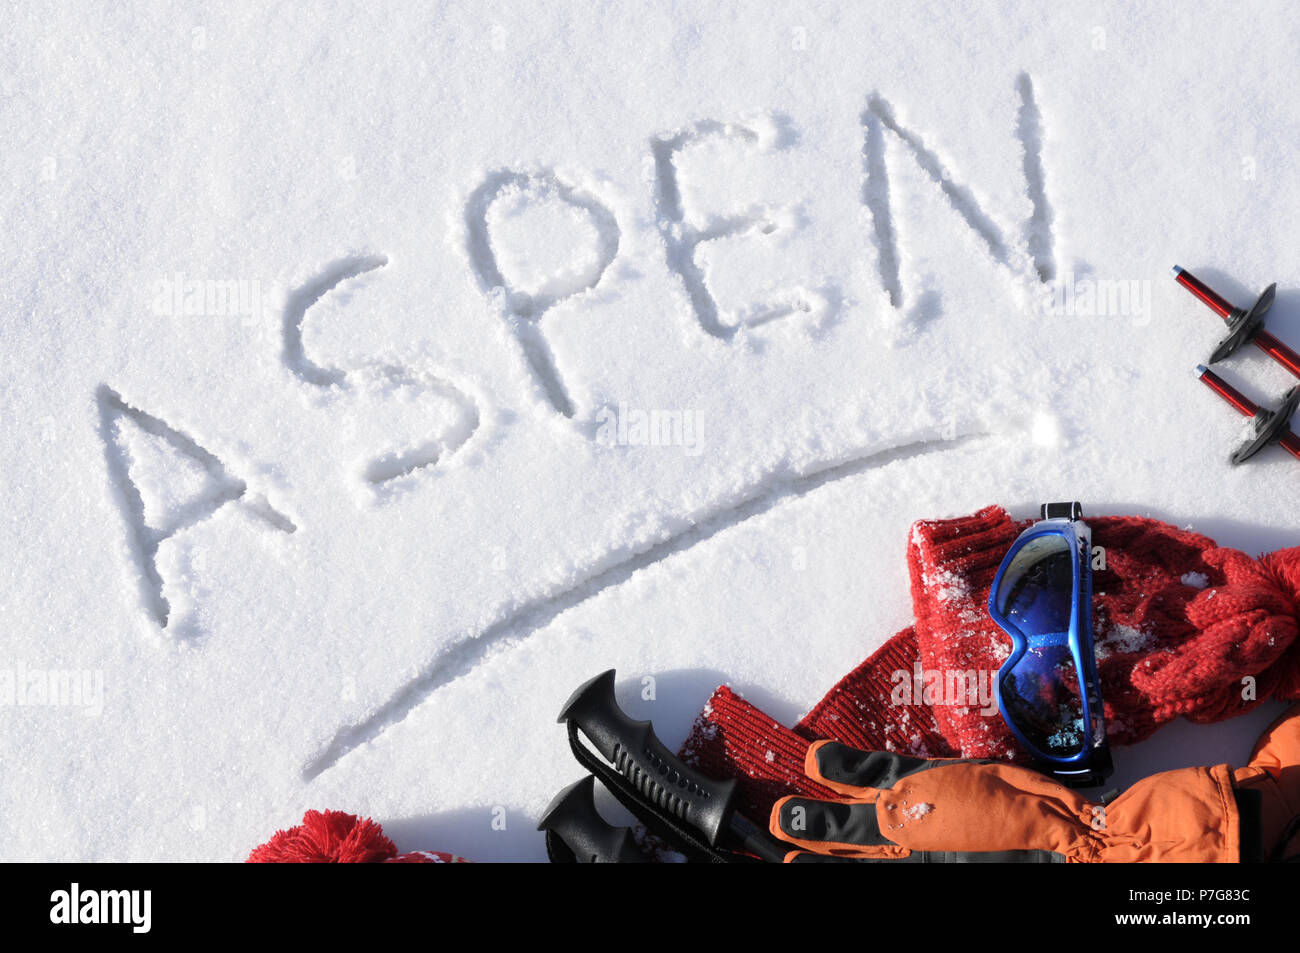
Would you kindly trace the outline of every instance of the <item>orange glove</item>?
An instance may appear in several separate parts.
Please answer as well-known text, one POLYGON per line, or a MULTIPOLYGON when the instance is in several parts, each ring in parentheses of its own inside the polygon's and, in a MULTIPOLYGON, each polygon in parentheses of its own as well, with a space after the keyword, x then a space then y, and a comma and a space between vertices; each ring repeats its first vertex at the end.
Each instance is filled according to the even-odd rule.
POLYGON ((1249 765, 1234 772, 1234 785, 1238 802, 1242 806, 1243 861, 1279 861, 1285 859, 1300 859, 1300 704, 1286 711, 1261 735, 1254 748, 1249 765))
POLYGON ((770 824, 771 834, 793 845, 787 861, 835 857, 864 860, 1053 860, 1071 862, 1225 862, 1271 858, 1286 851, 1300 813, 1300 709, 1297 705, 1270 728, 1257 745, 1250 765, 1235 772, 1227 765, 1179 769, 1144 778, 1105 807, 1047 777, 1026 768, 988 761, 919 759, 885 752, 858 751, 835 742, 815 742, 808 750, 804 769, 811 779, 845 796, 839 802, 788 796, 774 804, 770 824))

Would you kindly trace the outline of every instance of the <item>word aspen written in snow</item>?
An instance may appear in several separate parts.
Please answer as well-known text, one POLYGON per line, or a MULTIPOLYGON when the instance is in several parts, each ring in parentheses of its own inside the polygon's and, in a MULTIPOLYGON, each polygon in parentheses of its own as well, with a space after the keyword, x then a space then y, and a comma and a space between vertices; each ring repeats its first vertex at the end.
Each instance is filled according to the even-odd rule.
MULTIPOLYGON (((589 421, 577 430, 608 447, 671 448, 695 458, 705 449, 697 410, 598 407, 592 425, 561 375, 540 319, 555 305, 600 286, 616 258, 628 253, 616 215, 594 192, 549 170, 504 168, 490 172, 468 197, 464 212, 466 252, 482 292, 496 303, 553 411, 589 421), (529 251, 493 237, 498 201, 514 214, 526 207, 544 208, 589 237, 587 265, 575 271, 522 268, 529 251)), ((924 145, 924 137, 898 121, 890 104, 874 93, 861 120, 866 154, 863 197, 876 235, 878 273, 892 308, 903 308, 907 297, 895 227, 897 209, 891 206, 885 139, 891 136, 943 193, 1002 268, 1052 290, 1066 287, 1056 280, 1051 221, 1042 174, 1040 120, 1030 77, 1023 72, 1015 84, 1021 107, 1015 133, 1024 148, 1025 182, 1033 212, 1023 226, 1028 255, 1024 263, 993 218, 956 184, 941 157, 924 145)), ((700 121, 650 138, 649 166, 655 206, 670 270, 675 274, 703 331, 725 343, 735 340, 741 325, 755 326, 798 315, 826 316, 829 303, 800 285, 773 293, 765 304, 743 309, 738 325, 720 307, 694 254, 702 243, 746 236, 757 243, 778 228, 778 222, 746 216, 718 230, 690 226, 699 210, 685 208, 677 164, 681 151, 717 138, 759 153, 784 148, 796 140, 781 120, 771 117, 739 122, 700 121)), ((185 509, 187 520, 159 532, 139 518, 140 504, 125 506, 130 552, 136 564, 145 611, 160 628, 167 629, 172 614, 156 559, 160 543, 226 503, 235 502, 280 532, 294 533, 297 526, 190 436, 134 406, 105 383, 97 394, 109 476, 126 502, 139 497, 129 471, 132 456, 121 427, 132 425, 209 471, 221 488, 185 509)), ((260 283, 249 279, 191 276, 179 270, 154 282, 152 311, 159 316, 239 316, 245 325, 256 323, 266 304, 260 283)), ((342 259, 331 271, 290 294, 283 314, 283 363, 305 382, 330 389, 340 384, 344 371, 316 366, 303 354, 302 323, 309 307, 337 285, 388 263, 382 254, 342 259)), ((418 453, 382 457, 364 471, 372 487, 438 462, 439 454, 425 447, 418 453)), ((1096 296, 1081 297, 1072 273, 1061 306, 1068 310, 1096 306, 1096 296)), ((1149 312, 1149 297, 1117 292, 1115 306, 1149 312)), ((939 434, 944 441, 956 439, 956 425, 950 421, 939 434)), ((796 568, 802 568, 804 555, 796 549, 796 568)))
POLYGON ((81 890, 79 883, 72 882, 69 890, 57 890, 51 893, 50 922, 57 925, 130 925, 134 933, 148 933, 151 928, 151 890, 81 890))

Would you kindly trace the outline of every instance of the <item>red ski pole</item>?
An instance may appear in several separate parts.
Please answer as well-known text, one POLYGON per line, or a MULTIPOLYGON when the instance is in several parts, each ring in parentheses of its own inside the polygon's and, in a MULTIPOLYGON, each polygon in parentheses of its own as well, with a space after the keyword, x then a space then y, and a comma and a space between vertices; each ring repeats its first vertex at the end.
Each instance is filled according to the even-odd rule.
POLYGON ((1236 308, 1189 272, 1175 265, 1172 271, 1176 280, 1223 319, 1229 328, 1229 335, 1219 344, 1209 362, 1215 363, 1230 355, 1246 343, 1253 343, 1294 375, 1300 378, 1300 356, 1264 329, 1265 316, 1274 300, 1276 284, 1271 284, 1260 296, 1250 309, 1236 308))
POLYGON ((1291 389, 1278 408, 1271 410, 1260 407, 1206 367, 1201 365, 1197 367, 1198 378, 1243 415, 1254 418, 1255 434, 1232 455, 1232 463, 1237 464, 1249 459, 1270 443, 1276 442, 1291 455, 1300 460, 1300 438, 1290 428, 1290 420, 1300 402, 1300 386, 1291 389))

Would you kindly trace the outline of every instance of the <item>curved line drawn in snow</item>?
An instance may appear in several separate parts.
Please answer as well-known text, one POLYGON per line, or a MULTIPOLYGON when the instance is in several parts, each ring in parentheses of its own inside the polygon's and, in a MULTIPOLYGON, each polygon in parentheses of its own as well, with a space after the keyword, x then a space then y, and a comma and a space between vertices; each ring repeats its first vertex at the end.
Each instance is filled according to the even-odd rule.
POLYGON ((538 324, 543 314, 561 301, 596 287, 618 254, 622 234, 613 212, 590 193, 563 181, 550 169, 526 173, 510 170, 499 170, 490 174, 470 195, 465 206, 466 253, 483 291, 492 293, 500 289, 504 296, 504 316, 518 339, 528 362, 553 408, 566 417, 572 417, 576 411, 556 366, 554 356, 538 324), (497 253, 493 246, 488 220, 489 210, 498 200, 511 193, 524 193, 535 192, 542 198, 554 198, 587 212, 596 233, 596 255, 584 271, 543 291, 530 294, 510 287, 501 270, 497 253))
POLYGON ((824 486, 903 459, 949 450, 992 437, 990 433, 980 432, 945 438, 924 440, 867 453, 798 475, 772 474, 757 483, 740 499, 692 522, 687 527, 636 553, 611 552, 603 565, 596 565, 584 580, 557 593, 531 601, 476 634, 457 639, 413 679, 402 686, 370 716, 357 723, 340 727, 328 745, 302 768, 301 777, 309 782, 327 771, 358 746, 371 742, 407 717, 420 704, 449 683, 474 671, 494 651, 532 636, 563 613, 630 579, 636 572, 689 549, 774 508, 788 500, 800 498, 824 486))
POLYGON ((262 495, 247 495, 247 483, 231 475, 219 459, 190 436, 160 419, 126 403, 118 393, 106 385, 100 385, 95 394, 100 418, 99 433, 104 445, 106 464, 116 501, 126 523, 128 550, 139 574, 139 584, 143 608, 160 628, 167 629, 170 611, 157 561, 159 547, 163 541, 209 518, 226 503, 241 501, 248 511, 281 532, 293 533, 297 528, 288 517, 273 508, 262 495), (122 422, 128 422, 166 446, 167 451, 196 465, 206 475, 206 489, 171 511, 161 526, 150 525, 146 515, 145 499, 130 473, 131 456, 122 439, 122 422))
POLYGON ((387 489, 386 484, 437 464, 464 446, 478 429, 481 419, 476 401, 465 391, 432 372, 390 363, 367 364, 348 369, 322 366, 311 359, 304 346, 303 329, 309 310, 322 299, 354 279, 388 265, 388 257, 381 255, 343 257, 289 294, 284 311, 282 361, 292 374, 308 384, 325 389, 336 388, 346 391, 351 388, 353 374, 380 378, 386 387, 432 393, 457 407, 456 419, 438 435, 411 447, 393 449, 367 462, 361 469, 361 479, 376 490, 387 489))

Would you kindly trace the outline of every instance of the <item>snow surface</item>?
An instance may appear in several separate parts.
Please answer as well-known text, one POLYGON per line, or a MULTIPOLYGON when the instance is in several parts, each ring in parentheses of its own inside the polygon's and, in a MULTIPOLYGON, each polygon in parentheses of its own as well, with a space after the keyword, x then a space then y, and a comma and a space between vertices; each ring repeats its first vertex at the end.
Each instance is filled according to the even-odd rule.
MULTIPOLYGON (((1242 422, 1190 373, 1223 333, 1215 318, 1168 277, 1178 262, 1240 304, 1279 281, 1270 329, 1300 346, 1300 299, 1292 252, 1300 195, 1292 173, 1300 102, 1291 92, 1300 18, 1288 4, 827 4, 591 5, 499 2, 476 4, 11 6, 0 42, 3 375, 0 669, 77 692, 0 710, 0 859, 235 860, 311 806, 373 815, 404 849, 439 848, 483 860, 541 860, 536 818, 553 793, 580 774, 553 719, 572 688, 614 666, 625 705, 675 746, 714 686, 725 680, 787 724, 911 616, 904 555, 909 524, 998 502, 1027 517, 1043 499, 1082 499, 1087 512, 1149 514, 1255 553, 1297 543, 1296 462, 1275 448, 1241 469, 1226 464, 1242 422)), ((1170 725, 1145 745, 1116 752, 1120 783, 1179 764, 1244 760, 1272 705, 1225 726, 1170 725)), ((1222 373, 1254 400, 1273 403, 1292 382, 1254 351, 1232 359, 1222 373)))

